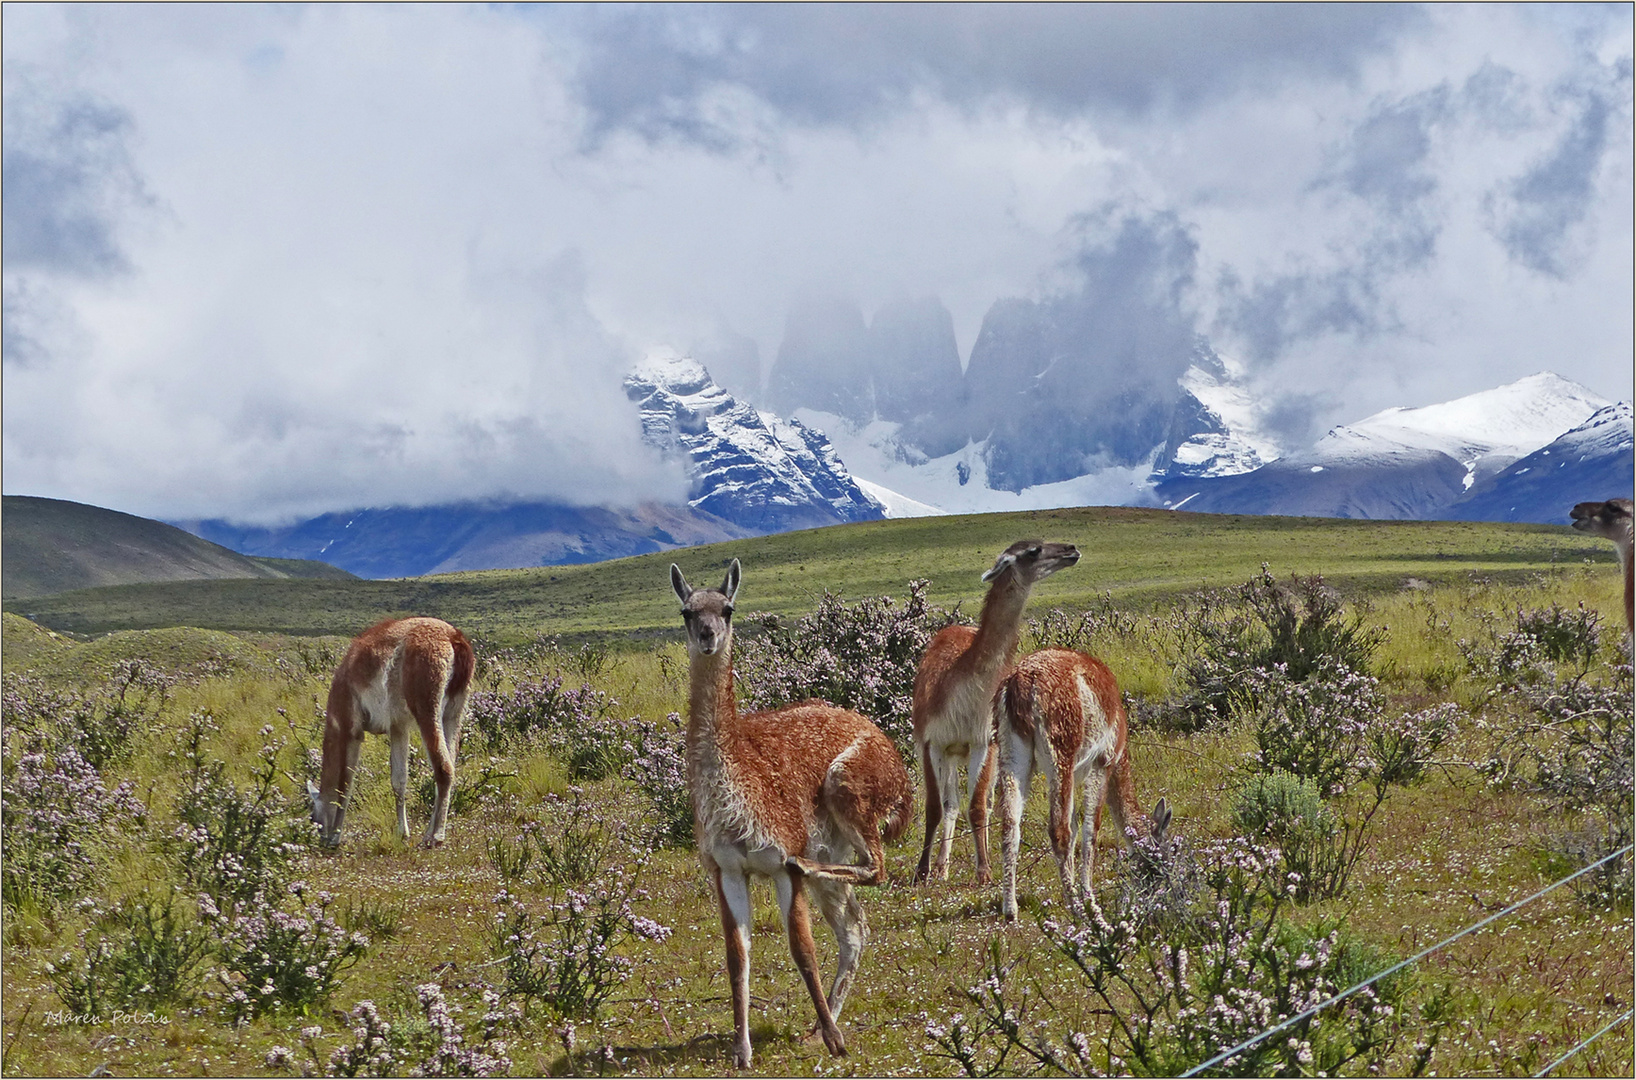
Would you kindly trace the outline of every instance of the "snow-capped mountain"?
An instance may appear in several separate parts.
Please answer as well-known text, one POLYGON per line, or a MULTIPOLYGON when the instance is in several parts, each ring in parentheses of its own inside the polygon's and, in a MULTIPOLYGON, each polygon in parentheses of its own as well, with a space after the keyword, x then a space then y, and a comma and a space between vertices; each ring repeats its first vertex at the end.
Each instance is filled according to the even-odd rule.
POLYGON ((1218 354, 1201 342, 1194 352, 1193 363, 1177 382, 1184 392, 1172 424, 1172 443, 1161 452, 1157 478, 1189 478, 1231 476, 1252 471, 1280 457, 1280 444, 1264 428, 1263 408, 1245 386, 1246 371, 1241 363, 1218 354))
POLYGON ((1219 477, 1248 472, 1280 456, 1279 443, 1265 431, 1262 407, 1245 388, 1243 365, 1219 356, 1202 341, 1196 345, 1192 364, 1177 381, 1178 395, 1165 442, 1152 447, 1144 459, 1130 465, 1092 459, 1091 468, 1077 477, 1012 490, 990 487, 990 439, 970 440, 954 451, 930 457, 917 446, 913 426, 879 418, 862 425, 835 413, 802 408, 793 414, 804 423, 827 432, 854 475, 885 503, 888 516, 1012 511, 1078 505, 1154 505, 1153 485, 1167 477, 1219 477))
POLYGON ((824 432, 794 419, 786 419, 739 401, 715 383, 704 366, 689 357, 651 357, 639 364, 623 381, 627 396, 640 407, 644 438, 652 445, 685 461, 693 482, 689 505, 761 534, 885 517, 884 505, 854 480, 824 432))
POLYGON ((1544 447, 1518 460, 1453 505, 1446 516, 1460 520, 1509 521, 1566 521, 1567 512, 1574 502, 1631 496, 1636 482, 1636 435, 1631 402, 1622 402, 1604 407, 1544 447))
POLYGON ((1592 391, 1552 373, 1543 372, 1506 385, 1436 405, 1388 409, 1354 423, 1333 428, 1313 446, 1237 476, 1193 478, 1167 476, 1155 489, 1164 504, 1173 508, 1228 513, 1298 514, 1369 518, 1438 518, 1469 492, 1609 404, 1592 391))
POLYGON ((1390 408, 1355 423, 1334 428, 1305 455, 1314 464, 1349 463, 1411 450, 1431 450, 1458 460, 1468 469, 1462 484, 1466 489, 1542 446, 1610 403, 1582 386, 1550 372, 1542 372, 1508 384, 1443 403, 1416 408, 1390 408))

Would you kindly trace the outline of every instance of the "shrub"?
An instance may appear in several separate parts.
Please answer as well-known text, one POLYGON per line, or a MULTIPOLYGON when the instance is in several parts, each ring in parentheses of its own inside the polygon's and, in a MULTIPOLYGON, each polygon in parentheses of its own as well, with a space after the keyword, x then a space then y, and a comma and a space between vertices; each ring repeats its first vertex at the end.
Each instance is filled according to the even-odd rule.
POLYGON ((180 750, 186 771, 176 805, 178 823, 166 842, 188 883, 207 892, 220 903, 247 899, 258 894, 279 895, 292 870, 294 860, 316 843, 318 831, 304 810, 281 793, 275 782, 279 772, 277 764, 284 742, 274 739, 271 724, 260 729, 263 743, 248 789, 241 789, 227 777, 225 761, 211 759, 205 748, 206 737, 218 729, 212 714, 200 710, 190 716, 180 750))
POLYGON ((1132 837, 1129 850, 1118 849, 1117 878, 1119 885, 1119 908, 1140 925, 1170 932, 1188 929, 1193 916, 1192 911, 1204 885, 1203 870, 1190 841, 1183 835, 1167 833, 1157 839, 1138 833, 1132 837))
POLYGON ((124 758, 129 752, 135 732, 150 725, 166 703, 176 678, 141 660, 125 660, 114 665, 104 685, 88 692, 52 688, 29 674, 5 673, 0 698, 0 712, 8 729, 17 734, 28 749, 45 753, 70 748, 99 771, 124 758))
MULTIPOLYGON (((396 1023, 383 1019, 373 1001, 362 1001, 348 1014, 353 1042, 339 1045, 322 1061, 316 1043, 322 1028, 309 1027, 302 1030, 302 1044, 313 1066, 328 1076, 366 1076, 483 1077, 503 1075, 509 1071, 508 1044, 501 1036, 520 1027, 521 1017, 518 1006, 503 1007, 499 995, 487 987, 483 991, 484 1011, 476 1024, 464 1030, 454 1019, 460 1007, 450 1005, 438 983, 425 983, 414 988, 419 1015, 400 1016, 396 1023)), ((275 1045, 265 1059, 269 1068, 294 1065, 295 1052, 289 1048, 275 1045)))
POLYGON ((469 698, 468 715, 474 727, 491 750, 532 743, 542 745, 567 765, 571 777, 580 780, 599 780, 617 774, 634 757, 645 727, 639 718, 620 718, 616 713, 618 701, 587 683, 569 690, 558 676, 519 683, 509 695, 495 691, 478 691, 469 698))
POLYGON ((906 761, 912 761, 912 702, 914 677, 923 652, 937 631, 959 620, 958 612, 931 606, 926 600, 927 580, 908 582, 909 598, 900 604, 888 596, 863 598, 853 605, 826 591, 816 611, 791 623, 772 615, 750 616, 762 627, 762 634, 740 641, 734 665, 747 706, 765 710, 814 698, 867 715, 895 742, 906 761))
MULTIPOLYGON (((1543 721, 1538 737, 1525 743, 1535 765, 1531 786, 1552 806, 1554 815, 1584 814, 1585 825, 1552 838, 1550 847, 1582 867, 1620 850, 1632 842, 1633 774, 1636 770, 1631 667, 1619 666, 1612 681, 1602 684, 1574 681, 1537 688, 1527 697, 1534 715, 1543 721)), ((1632 906, 1632 861, 1629 854, 1605 864, 1575 883, 1581 899, 1596 906, 1632 906)))
POLYGON ((1576 609, 1565 609, 1554 603, 1548 608, 1517 609, 1510 630, 1499 630, 1495 614, 1485 612, 1486 640, 1461 639, 1456 643, 1469 672, 1487 687, 1489 694, 1557 681, 1559 665, 1570 680, 1582 678, 1593 665, 1601 646, 1601 615, 1580 603, 1576 609))
POLYGON ((1245 680, 1253 672, 1279 669, 1288 682, 1302 683, 1330 668, 1366 673, 1385 635, 1384 629, 1365 627, 1362 610, 1347 617, 1339 595, 1323 583, 1321 576, 1292 575, 1289 586, 1279 586, 1264 564, 1260 575, 1227 594, 1202 594, 1181 607, 1173 621, 1182 660, 1180 674, 1183 694, 1173 707, 1173 726, 1192 731, 1257 710, 1261 705, 1260 685, 1245 680))
POLYGON ((69 745, 50 753, 25 753, 14 762, 7 760, 0 796, 0 818, 3 822, 5 857, 0 864, 0 891, 5 903, 14 907, 28 899, 49 904, 82 893, 90 886, 97 863, 95 848, 111 832, 140 822, 146 813, 128 780, 109 791, 97 769, 69 745))
POLYGON ((634 877, 618 870, 580 890, 570 888, 542 904, 532 905, 504 890, 496 897, 497 911, 492 940, 505 982, 504 994, 538 1001, 560 1016, 579 1019, 594 1018, 607 999, 628 979, 635 962, 621 950, 634 941, 662 942, 670 935, 669 927, 635 914, 630 902, 647 898, 646 892, 635 887, 634 877))
POLYGON ((1555 663, 1567 664, 1582 675, 1594 663, 1601 645, 1601 615, 1580 601, 1576 609, 1565 609, 1554 603, 1548 608, 1528 610, 1519 609, 1516 619, 1517 632, 1529 636, 1538 642, 1545 657, 1555 663))
POLYGON ((685 748, 680 715, 673 712, 667 715, 668 730, 655 728, 644 742, 637 755, 624 769, 623 775, 634 784, 651 800, 656 820, 653 841, 660 846, 688 846, 694 841, 694 816, 686 769, 685 748))
POLYGON ((1302 901, 1340 896, 1363 850, 1367 829, 1392 787, 1412 783, 1422 775, 1431 755, 1451 732, 1458 709, 1448 704, 1394 717, 1384 716, 1384 699, 1376 680, 1326 661, 1303 683, 1290 682, 1281 668, 1254 672, 1245 680, 1262 703, 1253 721, 1257 748, 1251 760, 1252 770, 1270 779, 1250 780, 1240 797, 1246 825, 1275 837, 1282 846, 1285 869, 1300 876, 1295 896, 1302 901), (1311 810, 1309 797, 1298 789, 1306 782, 1320 800, 1332 800, 1328 815, 1311 810), (1297 828, 1287 816, 1298 804, 1307 808, 1304 827, 1297 828), (1360 800, 1344 798, 1360 781, 1369 784, 1369 795, 1360 800))
POLYGON ((183 1002, 190 998, 197 984, 200 965, 210 948, 209 937, 177 910, 173 891, 160 902, 147 894, 127 901, 111 911, 98 911, 92 903, 85 905, 94 925, 79 934, 80 957, 69 955, 45 967, 58 998, 75 1014, 96 1017, 118 1010, 132 1010, 183 1002))
POLYGON ((1295 876, 1295 899, 1303 901, 1326 891, 1346 862, 1346 838, 1314 781, 1279 770, 1247 776, 1233 803, 1233 822, 1252 840, 1271 842, 1280 850, 1283 864, 1295 876))
MULTIPOLYGON (((995 946, 987 979, 965 993, 977 1015, 928 1024, 931 1049, 973 1076, 1020 1072, 1019 1061, 1038 1073, 1177 1075, 1391 965, 1389 959, 1351 940, 1340 920, 1305 928, 1284 918, 1291 888, 1275 852, 1239 840, 1213 844, 1199 850, 1203 884, 1189 919, 1163 927, 1135 919, 1124 909, 1109 917, 1093 907, 1084 926, 1043 919, 1040 929, 1098 1003, 1109 1025, 1101 1036, 1073 1029, 1054 1036, 1037 1012, 1050 1004, 1012 978, 1018 962, 1006 963, 995 946)), ((1406 1007, 1415 983, 1399 973, 1222 1062, 1206 1075, 1290 1076, 1382 1071, 1410 1027, 1406 1007)), ((1416 1075, 1428 1066, 1436 1030, 1407 1070, 1416 1075)))
POLYGON ((1343 793, 1358 774, 1367 771, 1365 745, 1369 728, 1384 709, 1384 699, 1376 679, 1349 668, 1336 660, 1322 664, 1299 682, 1282 666, 1253 669, 1242 678, 1246 693, 1260 702, 1252 720, 1256 745, 1254 765, 1260 772, 1283 770, 1314 782, 1325 798, 1343 793))
POLYGON ((664 941, 670 929, 635 912, 632 905, 648 896, 636 883, 647 859, 644 848, 623 849, 624 827, 609 822, 573 788, 570 800, 551 800, 546 821, 528 826, 514 843, 491 842, 490 857, 506 886, 495 899, 497 907, 491 942, 504 979, 504 995, 539 1001, 561 1017, 592 1018, 611 994, 628 978, 634 963, 626 951, 638 941, 664 941), (512 890, 518 883, 532 883, 548 890, 548 896, 527 900, 512 890), (637 860, 630 870, 614 865, 614 857, 627 849, 637 860))
POLYGON ((1058 609, 1050 610, 1037 619, 1031 617, 1027 623, 1027 636, 1033 643, 1031 651, 1056 648, 1095 654, 1098 638, 1111 637, 1129 639, 1137 633, 1140 621, 1136 614, 1116 608, 1110 592, 1105 594, 1076 616, 1058 609))
POLYGON ((333 895, 319 890, 310 901, 306 884, 298 881, 289 885, 284 900, 294 900, 294 911, 271 902, 261 892, 223 912, 207 894, 199 898, 201 915, 216 934, 218 955, 226 972, 219 975, 229 988, 228 1012, 235 1021, 242 1022, 276 1009, 288 1009, 307 1015, 312 1007, 326 999, 339 984, 341 973, 356 963, 368 949, 369 939, 361 933, 349 932, 328 914, 333 895))
POLYGON ((597 807, 584 801, 582 788, 571 788, 568 799, 549 794, 544 805, 546 821, 526 822, 518 835, 510 843, 499 837, 488 841, 489 861, 506 885, 530 884, 558 890, 590 884, 605 872, 611 858, 620 850, 625 830, 610 823, 597 807))

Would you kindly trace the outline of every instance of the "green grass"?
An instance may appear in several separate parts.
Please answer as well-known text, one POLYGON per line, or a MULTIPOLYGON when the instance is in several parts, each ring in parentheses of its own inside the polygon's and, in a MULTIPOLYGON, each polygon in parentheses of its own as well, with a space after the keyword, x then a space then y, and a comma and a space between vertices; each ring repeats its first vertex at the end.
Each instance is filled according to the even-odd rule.
POLYGON ((478 637, 512 643, 546 632, 570 639, 610 634, 641 639, 668 632, 675 614, 666 567, 678 561, 694 583, 711 579, 737 556, 745 567, 742 609, 792 614, 810 610, 825 589, 850 597, 904 593, 907 581, 926 577, 932 602, 973 607, 980 595, 978 577, 1010 541, 1031 536, 1076 543, 1085 555, 1078 567, 1043 582, 1033 603, 1080 607, 1106 592, 1122 603, 1143 604, 1200 588, 1241 582, 1267 561, 1277 574, 1319 573, 1350 593, 1394 593, 1411 578, 1445 584, 1477 576, 1513 582, 1554 566, 1613 561, 1612 547, 1558 526, 1444 522, 1378 522, 1312 518, 1238 517, 1120 508, 1075 509, 883 521, 798 532, 580 566, 462 573, 390 581, 228 580, 104 587, 8 603, 4 607, 55 630, 85 634, 180 625, 227 630, 254 629, 301 635, 354 633, 388 615, 425 614, 445 618, 478 637))
MULTIPOLYGON (((96 591, 73 603, 102 620, 155 596, 155 624, 188 610, 219 612, 213 629, 130 629, 84 642, 5 615, 4 666, 69 684, 93 680, 112 661, 139 655, 181 669, 212 658, 230 661, 176 689, 162 716, 112 778, 130 778, 156 813, 148 834, 163 832, 174 793, 174 738, 190 711, 209 708, 223 724, 213 748, 243 776, 264 724, 314 747, 327 678, 299 662, 319 644, 284 633, 349 632, 391 611, 434 611, 496 641, 605 632, 626 638, 593 681, 631 714, 654 720, 685 708, 685 663, 664 569, 674 557, 697 585, 735 554, 746 563, 746 610, 805 611, 825 585, 849 596, 901 591, 910 577, 931 577, 933 600, 976 610, 979 574, 1007 541, 1028 534, 1079 542, 1085 561, 1045 583, 1034 609, 1083 607, 1106 590, 1146 628, 1096 644, 1127 690, 1155 698, 1174 688, 1157 620, 1171 597, 1204 584, 1237 584, 1269 562, 1275 574, 1321 571, 1390 633, 1376 663, 1395 707, 1484 699, 1463 669, 1457 640, 1478 638, 1520 607, 1586 603, 1617 629, 1622 591, 1607 548, 1552 527, 1212 518, 1136 511, 1064 511, 1033 515, 875 523, 582 567, 450 576, 423 582, 231 583, 96 591)), ((261 1075, 271 1045, 298 1046, 301 1027, 321 1025, 325 1052, 346 1032, 340 1014, 367 997, 389 1012, 410 1002, 414 984, 436 980, 466 1009, 479 1009, 476 986, 494 975, 486 935, 499 882, 485 851, 570 785, 562 764, 537 751, 508 754, 502 764, 518 774, 505 797, 450 821, 448 845, 428 853, 395 840, 384 739, 370 738, 346 838, 338 853, 308 856, 301 875, 318 887, 401 913, 396 934, 379 942, 317 1016, 270 1015, 238 1029, 222 1021, 219 995, 168 1012, 168 1025, 49 1025, 44 1015, 59 1008, 42 968, 71 946, 79 924, 72 912, 8 911, 4 933, 5 1075, 80 1075, 104 1064, 116 1075, 261 1075)), ((852 1054, 841 1060, 802 1040, 813 1014, 787 950, 769 887, 757 886, 751 963, 756 1074, 948 1075, 954 1064, 928 1052, 924 1023, 969 1010, 962 991, 981 980, 992 940, 1053 1003, 1052 1022, 1107 1027, 1031 920, 1056 893, 1039 783, 1024 827, 1020 925, 999 922, 997 890, 974 885, 969 835, 958 838, 951 882, 924 889, 903 884, 918 854, 919 824, 887 856, 893 884, 861 893, 873 936, 842 1024, 852 1054)), ((1347 895, 1302 913, 1346 917, 1353 933, 1393 956, 1407 956, 1541 887, 1553 870, 1539 841, 1562 824, 1526 793, 1491 788, 1466 765, 1487 736, 1469 723, 1426 779, 1387 801, 1347 895)), ((1450 986, 1457 1015, 1432 1066, 1442 1075, 1529 1075, 1630 1006, 1634 980, 1631 913, 1589 910, 1564 889, 1427 960, 1417 973, 1424 987, 1450 986)), ((638 911, 673 927, 669 941, 637 950, 635 972, 599 1021, 578 1025, 578 1057, 565 1056, 557 1020, 533 1015, 510 1050, 516 1075, 595 1071, 594 1051, 611 1045, 617 1074, 716 1075, 729 1071, 731 1024, 715 901, 692 851, 656 852, 638 911)), ((1179 830, 1199 839, 1230 835, 1229 805, 1250 737, 1236 730, 1185 736, 1135 731, 1130 747, 1143 803, 1168 798, 1179 830)), ((104 895, 118 896, 166 877, 150 845, 131 842, 107 853, 104 895)), ((1564 1065, 1566 1075, 1629 1075, 1633 1040, 1626 1025, 1564 1065)), ((645 813, 642 794, 617 779, 587 786, 624 821, 645 813)), ((833 970, 833 938, 816 928, 822 965, 833 970)), ((464 770, 478 769, 489 750, 469 745, 464 770)), ((424 753, 416 747, 414 781, 424 776, 424 753)))

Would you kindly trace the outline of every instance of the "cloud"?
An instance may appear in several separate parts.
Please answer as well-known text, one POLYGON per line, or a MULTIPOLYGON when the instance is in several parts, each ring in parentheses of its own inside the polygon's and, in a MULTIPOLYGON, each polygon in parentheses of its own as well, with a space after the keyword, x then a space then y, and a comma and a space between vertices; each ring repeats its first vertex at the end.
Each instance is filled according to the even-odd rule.
POLYGON ((8 271, 46 271, 81 276, 104 276, 127 270, 129 263, 119 241, 120 219, 129 210, 152 201, 125 147, 133 125, 129 112, 81 92, 56 97, 26 75, 13 76, 7 68, 3 160, 3 258, 8 271))
POLYGON ((1613 397, 1629 384, 1631 290, 1629 8, 1554 11, 1508 6, 422 6, 5 6, 5 443, 6 487, 169 516, 266 516, 504 494, 594 502, 676 497, 682 480, 646 452, 618 377, 648 349, 697 349, 731 381, 753 387, 778 354, 791 301, 813 284, 874 313, 898 296, 938 297, 964 356, 998 297, 1059 301, 1065 325, 1141 361, 1134 377, 1163 381, 1172 365, 1149 341, 1205 329, 1222 353, 1250 360, 1267 396, 1291 395, 1290 425, 1341 422, 1392 404, 1425 404, 1552 367, 1613 397))
POLYGON ((1328 6, 1248 5, 956 5, 928 8, 900 5, 742 5, 594 7, 571 16, 584 42, 576 77, 594 138, 624 128, 652 139, 679 138, 717 150, 735 149, 747 141, 722 108, 724 92, 739 91, 794 124, 870 125, 924 94, 971 108, 998 97, 1057 118, 1100 108, 1137 116, 1162 108, 1190 109, 1246 86, 1268 86, 1292 76, 1346 77, 1422 18, 1414 9, 1395 5, 1328 6))
POLYGON ((1629 101, 1630 70, 1628 65, 1605 86, 1562 94, 1570 108, 1570 121, 1558 141, 1525 172, 1491 194, 1485 205, 1494 220, 1492 225, 1511 257, 1533 271, 1560 279, 1566 278, 1581 257, 1572 234, 1593 210, 1596 176, 1610 147, 1610 129, 1621 110, 1628 122, 1629 109, 1620 110, 1619 101, 1629 101))

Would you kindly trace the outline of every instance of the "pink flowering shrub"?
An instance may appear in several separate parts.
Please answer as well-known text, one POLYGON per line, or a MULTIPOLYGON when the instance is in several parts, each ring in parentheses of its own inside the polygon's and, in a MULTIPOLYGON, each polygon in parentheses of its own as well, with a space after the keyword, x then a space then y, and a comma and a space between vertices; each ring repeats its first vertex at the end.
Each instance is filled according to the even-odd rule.
POLYGON ((1251 722, 1256 744, 1248 775, 1235 799, 1235 818, 1250 836, 1279 845, 1286 869, 1300 876, 1299 901, 1341 896, 1364 849, 1368 827, 1394 787, 1410 784, 1421 778, 1432 756, 1454 729, 1461 710, 1447 703, 1411 713, 1388 715, 1378 680, 1326 659, 1302 683, 1290 679, 1282 666, 1249 672, 1243 682, 1261 703, 1251 722), (1360 785, 1369 793, 1362 799, 1344 797, 1360 785))
POLYGON ((497 750, 524 744, 542 745, 567 765, 571 777, 578 780, 599 780, 617 774, 631 760, 641 740, 645 723, 638 718, 622 718, 618 714, 619 701, 588 683, 569 689, 559 676, 547 676, 519 682, 509 694, 490 690, 475 691, 468 700, 467 716, 487 747, 497 750))
POLYGON ((165 842, 187 882, 222 903, 282 893, 296 859, 316 843, 318 834, 303 805, 284 795, 277 783, 284 740, 274 738, 271 724, 261 728, 263 743, 248 786, 242 789, 228 777, 226 764, 206 750, 206 738, 218 728, 212 715, 201 711, 190 715, 179 752, 184 770, 182 788, 176 803, 177 823, 165 842))
POLYGON ((365 934, 349 932, 328 913, 334 896, 321 890, 313 894, 304 882, 289 884, 284 900, 294 903, 280 904, 259 893, 222 911, 207 893, 198 897, 201 917, 217 938, 217 954, 223 969, 217 973, 228 989, 227 1010, 233 1019, 241 1023, 269 1011, 286 1009, 307 1015, 310 1009, 327 998, 339 984, 341 974, 362 958, 370 944, 365 934))
MULTIPOLYGON (((1510 697, 1493 730, 1499 743, 1483 767, 1495 781, 1505 777, 1544 801, 1557 821, 1577 821, 1576 827, 1548 836, 1541 842, 1553 876, 1561 876, 1614 854, 1631 843, 1633 834, 1632 804, 1636 789, 1636 707, 1633 703, 1631 665, 1611 665, 1604 679, 1549 679, 1524 687, 1510 697)), ((1628 854, 1609 861, 1575 882, 1576 895, 1591 906, 1630 909, 1633 896, 1632 860, 1628 854)))
POLYGON ((78 955, 68 954, 44 966, 55 993, 72 1014, 95 1017, 105 1016, 116 1010, 132 1010, 188 1001, 196 988, 201 964, 211 947, 208 935, 175 903, 175 893, 168 893, 162 901, 145 894, 128 900, 109 911, 100 908, 94 900, 83 901, 78 908, 91 922, 78 934, 78 955))
POLYGON ((608 998, 628 979, 636 963, 627 950, 633 942, 663 942, 671 934, 668 927, 634 912, 632 901, 646 900, 648 893, 633 886, 631 877, 617 872, 582 889, 565 889, 561 895, 534 902, 503 890, 495 899, 497 910, 493 931, 493 946, 501 965, 505 995, 537 1000, 560 1016, 583 1019, 594 1018, 608 998))
MULTIPOLYGON (((1156 922, 1126 907, 1106 915, 1093 905, 1083 925, 1043 918, 1041 928, 1051 946, 1070 963, 1108 1024, 1101 1033, 1084 1030, 1050 1031, 1050 1004, 1012 978, 1017 964, 992 953, 989 976, 965 993, 974 1013, 928 1023, 929 1049, 973 1076, 1030 1071, 1071 1075, 1177 1075, 1392 965, 1390 959, 1351 939, 1339 919, 1303 928, 1285 918, 1292 890, 1277 851, 1236 840, 1202 845, 1197 852, 1203 884, 1186 919, 1156 922)), ((1432 1019, 1432 1031, 1406 1070, 1416 1076, 1428 1068, 1439 1030, 1436 1004, 1412 1020, 1407 1014, 1413 979, 1397 974, 1223 1061, 1205 1075, 1280 1076, 1335 1075, 1341 1070, 1379 1072, 1408 1033, 1432 1019)))
POLYGON ((761 625, 762 633, 739 640, 734 664, 744 704, 755 709, 773 708, 813 698, 859 712, 874 721, 897 745, 906 761, 912 761, 912 699, 915 674, 924 649, 938 630, 960 620, 958 612, 941 609, 926 602, 927 580, 908 582, 909 598, 900 603, 888 596, 868 597, 851 604, 826 591, 816 611, 791 623, 774 616, 749 616, 761 625))
POLYGON ((53 688, 31 674, 7 673, 0 680, 0 714, 9 739, 32 751, 48 753, 69 747, 99 771, 124 758, 131 748, 134 734, 150 725, 166 703, 177 678, 142 660, 122 660, 113 665, 104 684, 87 692, 53 688))
POLYGON ((1252 719, 1256 748, 1253 765, 1260 772, 1279 770, 1311 780, 1327 799, 1343 793, 1370 769, 1366 738, 1376 719, 1384 712, 1385 701, 1377 679, 1327 659, 1315 667, 1305 680, 1296 681, 1282 665, 1254 669, 1243 676, 1244 687, 1260 702, 1252 719))
POLYGON ((133 783, 125 780, 110 790, 95 767, 69 745, 50 752, 27 752, 13 760, 9 752, 5 755, 0 793, 0 819, 3 823, 5 858, 0 864, 0 896, 13 907, 28 899, 47 904, 84 893, 92 883, 98 862, 96 847, 118 831, 135 825, 145 817, 145 808, 135 797, 133 783))
POLYGON ((490 942, 502 976, 504 996, 536 999, 562 1017, 590 1018, 631 973, 635 962, 630 951, 643 942, 664 941, 670 929, 636 912, 635 905, 649 898, 637 882, 650 854, 644 837, 631 844, 632 827, 609 819, 603 809, 585 800, 581 788, 572 788, 568 799, 548 799, 542 821, 528 823, 514 841, 491 840, 488 854, 504 885, 495 899, 497 908, 490 942))
POLYGON ((686 769, 685 744, 680 714, 673 712, 667 715, 665 726, 654 726, 635 750, 635 754, 623 771, 623 776, 634 784, 650 799, 655 815, 654 842, 660 846, 688 846, 694 842, 694 816, 686 769))
MULTIPOLYGON (((420 1016, 408 1015, 388 1022, 370 1000, 361 1001, 349 1014, 351 1042, 338 1044, 325 1059, 316 1044, 323 1031, 315 1025, 302 1030, 302 1044, 313 1067, 327 1076, 354 1077, 416 1076, 421 1077, 485 1077, 507 1075, 511 1066, 506 1035, 519 1029, 523 1018, 517 1004, 503 1005, 499 994, 485 987, 482 993, 484 1009, 475 1023, 464 1026, 456 1020, 462 1008, 449 1002, 438 983, 423 983, 415 991, 420 1016)), ((290 1047, 274 1046, 265 1059, 268 1068, 293 1067, 296 1054, 290 1047)))
POLYGON ((1261 706, 1263 685, 1249 678, 1253 673, 1280 671, 1284 681, 1299 684, 1321 674, 1321 669, 1365 674, 1386 632, 1365 626, 1363 611, 1345 614, 1339 595, 1324 584, 1321 576, 1292 575, 1288 586, 1279 584, 1264 565, 1261 574, 1232 591, 1195 595, 1181 606, 1171 621, 1176 642, 1182 695, 1168 707, 1169 726, 1192 731, 1254 713, 1261 706))

